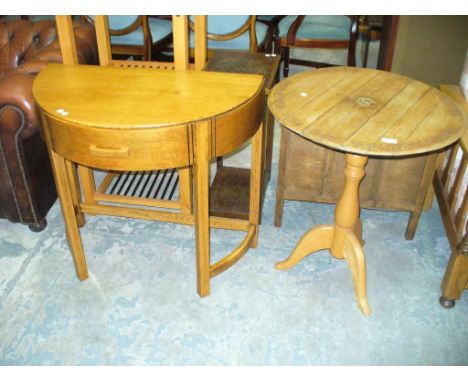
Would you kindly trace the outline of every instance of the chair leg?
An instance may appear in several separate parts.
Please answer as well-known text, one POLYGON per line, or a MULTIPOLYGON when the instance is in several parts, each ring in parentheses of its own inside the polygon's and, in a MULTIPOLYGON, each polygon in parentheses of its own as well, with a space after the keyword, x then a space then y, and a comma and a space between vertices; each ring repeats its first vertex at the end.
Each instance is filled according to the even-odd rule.
POLYGON ((460 299, 468 283, 468 233, 466 233, 464 237, 450 257, 441 286, 442 291, 442 295, 439 300, 440 304, 445 308, 452 308, 455 304, 455 300, 460 299))
POLYGON ((40 232, 44 230, 47 226, 47 220, 44 218, 37 223, 38 224, 32 223, 28 225, 29 229, 33 232, 40 232))
POLYGON ((208 123, 200 123, 197 127, 194 140, 195 162, 193 170, 194 176, 194 188, 195 192, 194 205, 196 252, 197 286, 198 294, 202 297, 210 295, 210 238, 209 215, 209 169, 210 149, 209 142, 211 142, 211 125, 208 123))
POLYGON ((289 131, 285 128, 281 128, 280 156, 278 167, 278 177, 275 208, 274 225, 277 227, 281 227, 282 221, 282 217, 284 202, 285 175, 287 154, 287 150, 289 142, 289 131))
POLYGON ((281 47, 280 40, 275 38, 274 41, 274 52, 276 55, 280 55, 281 53, 281 47))
POLYGON ((281 53, 282 51, 283 70, 283 77, 286 78, 288 77, 289 69, 289 47, 283 47, 281 53))

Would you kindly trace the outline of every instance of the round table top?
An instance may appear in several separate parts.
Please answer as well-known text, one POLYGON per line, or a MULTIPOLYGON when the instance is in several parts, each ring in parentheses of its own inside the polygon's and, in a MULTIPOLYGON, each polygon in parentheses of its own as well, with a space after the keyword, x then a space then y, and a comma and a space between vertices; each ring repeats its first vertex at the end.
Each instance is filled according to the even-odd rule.
POLYGON ((264 81, 263 76, 244 74, 190 71, 161 70, 146 68, 127 68, 104 66, 50 64, 38 74, 33 84, 33 95, 40 107, 55 118, 74 123, 96 127, 123 128, 147 128, 189 124, 217 117, 237 109, 242 105, 248 102, 262 90, 264 81))
POLYGON ((460 138, 463 133, 466 123, 464 115, 457 105, 440 91, 424 83, 396 74, 378 70, 348 67, 333 67, 302 72, 287 78, 276 85, 269 96, 268 103, 271 112, 282 125, 296 133, 316 143, 351 153, 369 156, 399 156, 430 152, 447 146, 460 138))

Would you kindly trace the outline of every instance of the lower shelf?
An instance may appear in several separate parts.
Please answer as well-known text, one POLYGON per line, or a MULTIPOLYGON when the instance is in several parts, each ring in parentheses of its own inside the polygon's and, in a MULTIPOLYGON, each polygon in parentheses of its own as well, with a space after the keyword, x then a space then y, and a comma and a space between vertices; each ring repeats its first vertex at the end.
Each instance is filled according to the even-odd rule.
POLYGON ((249 219, 249 213, 250 179, 250 169, 219 166, 214 180, 210 190, 210 215, 222 217, 242 219, 249 219))

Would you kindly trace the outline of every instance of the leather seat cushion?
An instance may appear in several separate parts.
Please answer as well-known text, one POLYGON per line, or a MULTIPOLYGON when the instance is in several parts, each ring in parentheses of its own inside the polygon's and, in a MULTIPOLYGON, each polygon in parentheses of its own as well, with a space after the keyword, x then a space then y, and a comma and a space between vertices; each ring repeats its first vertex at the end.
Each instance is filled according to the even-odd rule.
MULTIPOLYGON (((296 39, 313 39, 336 40, 349 40, 351 23, 351 19, 346 16, 306 16, 299 28, 296 35, 296 39)), ((297 16, 287 16, 279 22, 279 37, 286 37, 289 29, 297 16)))
MULTIPOLYGON (((248 16, 210 16, 208 18, 208 22, 207 29, 209 34, 227 34, 239 28, 247 20, 248 16)), ((249 32, 248 30, 241 35, 232 39, 224 41, 217 41, 208 39, 208 49, 214 49, 245 50, 249 50, 250 42, 249 32)), ((257 43, 260 45, 265 39, 268 27, 264 23, 256 22, 256 31, 257 43)), ((190 47, 194 48, 194 33, 190 32, 190 47)))

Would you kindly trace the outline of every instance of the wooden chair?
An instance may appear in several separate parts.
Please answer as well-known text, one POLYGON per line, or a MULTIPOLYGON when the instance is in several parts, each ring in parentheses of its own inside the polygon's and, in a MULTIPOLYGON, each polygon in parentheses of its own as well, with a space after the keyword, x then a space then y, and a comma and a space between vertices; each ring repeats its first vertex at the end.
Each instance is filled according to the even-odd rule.
POLYGON ((337 49, 348 49, 347 66, 356 66, 355 53, 356 55, 356 43, 358 36, 358 16, 286 16, 278 24, 279 33, 275 38, 275 53, 280 54, 284 63, 283 70, 284 77, 288 76, 289 68, 289 64, 295 64, 316 67, 316 68, 334 66, 334 64, 315 61, 309 61, 290 58, 290 48, 314 48, 337 49))
MULTIPOLYGON (((265 48, 265 39, 268 28, 265 24, 256 22, 256 16, 242 15, 230 15, 226 16, 210 15, 207 18, 207 30, 208 50, 234 50, 256 52, 258 51, 263 52, 265 48)), ((194 48, 193 19, 194 16, 190 16, 190 48, 194 48)))
POLYGON ((268 53, 273 53, 273 41, 275 37, 279 33, 278 29, 278 25, 279 21, 285 17, 284 15, 257 15, 257 21, 266 25, 268 29, 265 40, 265 47, 264 51, 268 53))
MULTIPOLYGON (((169 19, 135 15, 115 15, 109 17, 109 31, 111 42, 112 52, 114 55, 131 56, 147 61, 163 58, 161 53, 168 45, 172 43, 172 23, 169 19)), ((93 16, 82 16, 83 19, 91 23, 95 23, 93 16)))
MULTIPOLYGON (((468 223, 467 219, 468 207, 468 189, 466 184, 468 157, 468 131, 461 140, 447 151, 447 159, 434 174, 433 184, 449 243, 452 251, 441 286, 442 292, 439 302, 444 308, 452 308, 455 304, 455 300, 460 299, 464 290, 468 288, 468 223)), ((457 86, 441 86, 441 90, 452 98, 464 111, 468 117, 468 105, 463 95, 457 86)), ((445 155, 440 158, 444 159, 445 155)))

